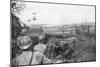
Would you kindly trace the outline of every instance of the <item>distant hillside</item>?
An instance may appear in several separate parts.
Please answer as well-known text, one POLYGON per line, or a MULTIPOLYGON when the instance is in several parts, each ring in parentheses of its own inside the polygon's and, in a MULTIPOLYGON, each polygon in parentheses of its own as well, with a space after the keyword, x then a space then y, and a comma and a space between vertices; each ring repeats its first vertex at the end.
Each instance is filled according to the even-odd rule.
POLYGON ((36 24, 31 26, 30 28, 34 29, 35 28, 39 28, 43 29, 44 32, 57 32, 66 31, 75 30, 75 26, 79 27, 82 26, 86 26, 87 25, 88 27, 88 24, 93 31, 95 28, 95 23, 82 23, 80 24, 72 24, 66 25, 68 24, 64 25, 59 26, 61 25, 57 26, 51 26, 47 25, 47 26, 44 24, 36 24))
POLYGON ((89 26, 88 25, 93 29, 94 29, 95 25, 95 23, 83 23, 81 24, 73 24, 67 25, 55 26, 47 27, 43 27, 44 32, 56 32, 65 31, 74 30, 75 29, 75 25, 78 27, 82 26, 83 25, 84 26, 85 25, 89 26), (93 27, 93 28, 92 28, 92 27, 93 27))

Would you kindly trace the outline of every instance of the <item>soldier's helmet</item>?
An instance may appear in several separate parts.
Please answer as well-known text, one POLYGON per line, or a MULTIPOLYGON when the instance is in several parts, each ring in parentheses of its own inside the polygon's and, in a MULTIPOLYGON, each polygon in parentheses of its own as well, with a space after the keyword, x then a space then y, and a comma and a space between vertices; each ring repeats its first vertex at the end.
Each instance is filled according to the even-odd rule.
POLYGON ((28 36, 19 36, 17 39, 17 45, 18 45, 20 49, 27 49, 28 48, 32 45, 32 41, 30 37, 28 36))
POLYGON ((38 35, 39 39, 40 43, 44 38, 45 40, 45 35, 39 35, 39 37, 38 35))

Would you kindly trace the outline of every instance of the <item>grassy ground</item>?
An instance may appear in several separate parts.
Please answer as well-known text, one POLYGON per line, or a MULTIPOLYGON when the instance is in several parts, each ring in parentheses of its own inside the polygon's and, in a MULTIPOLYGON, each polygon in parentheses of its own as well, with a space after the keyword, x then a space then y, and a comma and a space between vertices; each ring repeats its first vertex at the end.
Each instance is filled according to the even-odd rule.
MULTIPOLYGON (((83 62, 87 61, 85 62, 90 61, 95 61, 96 59, 96 45, 95 34, 94 34, 88 33, 90 34, 81 34, 77 36, 75 36, 76 38, 77 39, 70 41, 68 44, 66 39, 66 43, 61 46, 61 44, 59 40, 58 42, 58 47, 57 45, 55 46, 53 45, 57 44, 57 43, 53 43, 52 41, 51 45, 52 43, 52 46, 49 46, 46 50, 45 55, 50 59, 53 61, 56 61, 57 63, 68 62, 66 63, 73 62, 83 62)), ((53 41, 55 41, 54 39, 53 41)))

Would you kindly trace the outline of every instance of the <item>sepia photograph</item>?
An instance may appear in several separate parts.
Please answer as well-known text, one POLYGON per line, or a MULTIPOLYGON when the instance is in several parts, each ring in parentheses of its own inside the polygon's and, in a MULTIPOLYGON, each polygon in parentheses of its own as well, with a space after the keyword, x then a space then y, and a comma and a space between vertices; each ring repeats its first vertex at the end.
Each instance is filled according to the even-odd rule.
POLYGON ((67 3, 58 3, 48 2, 44 2, 21 0, 11 0, 10 3, 10 20, 11 36, 10 55, 10 61, 11 67, 22 67, 27 66, 44 65, 57 64, 74 63, 91 62, 95 62, 96 60, 96 6, 94 5, 73 4, 67 3))

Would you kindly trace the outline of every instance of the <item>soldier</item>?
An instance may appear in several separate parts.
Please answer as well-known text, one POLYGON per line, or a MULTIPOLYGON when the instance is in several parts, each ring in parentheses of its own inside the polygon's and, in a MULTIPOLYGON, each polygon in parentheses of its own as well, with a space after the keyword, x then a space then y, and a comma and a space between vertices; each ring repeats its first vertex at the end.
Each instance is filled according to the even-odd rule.
MULTIPOLYGON (((51 60, 48 59, 43 53, 38 50, 34 50, 32 51, 26 50, 31 47, 32 43, 32 41, 30 37, 28 36, 20 36, 22 37, 18 37, 17 40, 17 44, 22 51, 22 53, 15 58, 13 59, 12 64, 12 65, 16 65, 14 66, 19 65, 34 65, 39 64, 52 63, 51 60)), ((45 51, 43 50, 44 48, 42 50, 42 46, 41 49, 41 50, 45 51)))
POLYGON ((43 41, 45 37, 44 35, 39 35, 39 42, 36 46, 35 44, 34 51, 38 51, 39 52, 44 53, 46 48, 47 48, 47 45, 42 43, 44 42, 43 41))

